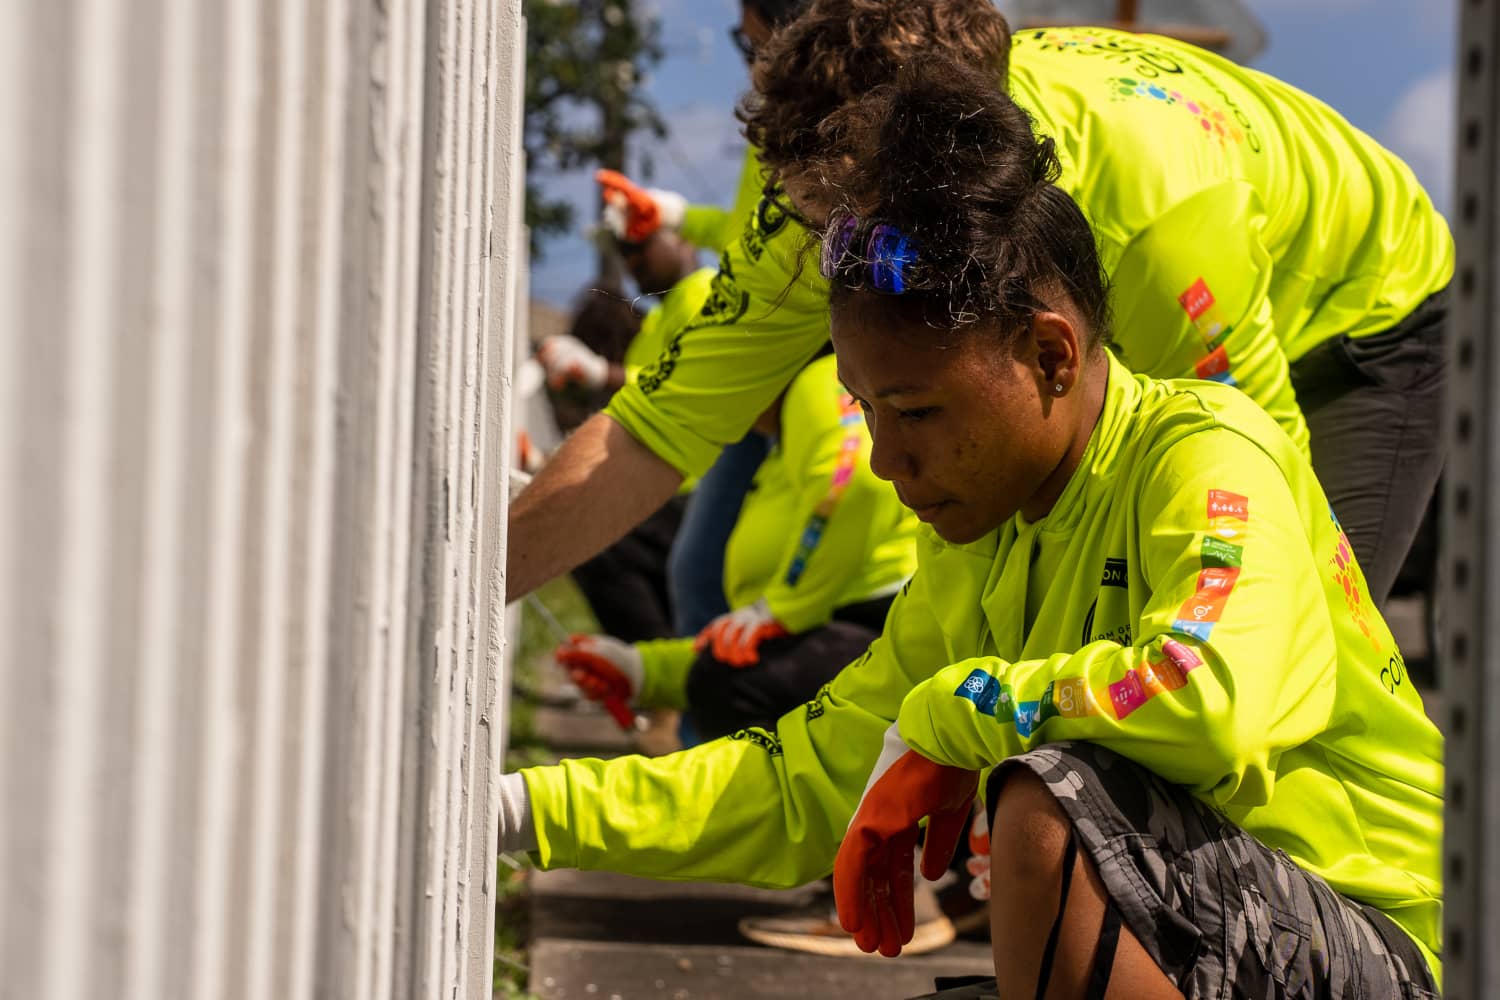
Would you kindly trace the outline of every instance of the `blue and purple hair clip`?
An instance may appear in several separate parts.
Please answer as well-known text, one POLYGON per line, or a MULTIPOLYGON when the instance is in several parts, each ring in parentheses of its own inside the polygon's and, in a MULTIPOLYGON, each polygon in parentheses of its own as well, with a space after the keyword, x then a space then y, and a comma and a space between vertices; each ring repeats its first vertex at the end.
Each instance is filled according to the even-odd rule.
POLYGON ((861 220, 851 213, 841 213, 830 225, 824 236, 820 268, 823 277, 830 280, 835 278, 885 294, 902 295, 907 289, 907 272, 919 260, 916 244, 893 224, 876 220, 861 220))

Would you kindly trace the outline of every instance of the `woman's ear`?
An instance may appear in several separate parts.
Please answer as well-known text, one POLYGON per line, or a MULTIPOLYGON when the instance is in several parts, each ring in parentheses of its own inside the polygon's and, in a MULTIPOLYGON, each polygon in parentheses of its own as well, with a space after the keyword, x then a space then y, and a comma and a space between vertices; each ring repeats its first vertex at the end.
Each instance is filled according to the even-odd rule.
POLYGON ((1044 396, 1059 397, 1066 395, 1077 384, 1082 371, 1083 349, 1079 331, 1070 317, 1062 313, 1047 311, 1033 313, 1029 332, 1034 344, 1035 360, 1033 373, 1044 396))

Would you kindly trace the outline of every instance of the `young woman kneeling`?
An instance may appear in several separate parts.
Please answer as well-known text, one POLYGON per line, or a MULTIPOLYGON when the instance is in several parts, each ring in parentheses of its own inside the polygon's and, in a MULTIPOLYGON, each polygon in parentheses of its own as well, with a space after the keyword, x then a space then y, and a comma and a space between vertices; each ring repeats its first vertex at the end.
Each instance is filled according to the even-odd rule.
POLYGON ((776 730, 654 761, 572 762, 507 778, 507 843, 534 848, 542 864, 606 868, 660 876, 795 885, 833 870, 841 920, 864 948, 895 955, 911 932, 912 858, 919 820, 928 819, 923 872, 940 873, 982 785, 991 811, 992 923, 999 997, 1429 996, 1439 975, 1442 748, 1309 462, 1273 420, 1240 392, 1212 382, 1162 382, 1131 374, 1108 353, 1106 292, 1090 230, 1075 204, 1051 182, 1059 169, 1050 141, 1033 139, 1025 114, 981 84, 930 64, 875 92, 828 128, 840 142, 824 178, 845 196, 824 237, 823 270, 832 280, 832 332, 842 380, 864 407, 873 437, 871 465, 932 530, 919 540, 919 570, 892 607, 883 636, 813 704, 780 719, 776 730))

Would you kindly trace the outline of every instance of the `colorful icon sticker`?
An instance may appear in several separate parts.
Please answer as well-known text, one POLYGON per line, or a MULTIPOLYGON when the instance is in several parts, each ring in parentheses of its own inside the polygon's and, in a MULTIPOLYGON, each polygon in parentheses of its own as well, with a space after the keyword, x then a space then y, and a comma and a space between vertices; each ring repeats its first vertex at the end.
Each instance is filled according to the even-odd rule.
POLYGON ((1330 518, 1337 532, 1335 550, 1330 562, 1333 567, 1333 577, 1344 593, 1347 609, 1351 618, 1377 652, 1384 651, 1376 629, 1370 625, 1374 607, 1367 597, 1364 576, 1355 558, 1352 548, 1342 527, 1330 506, 1330 518))
POLYGON ((1205 535, 1200 545, 1200 568, 1195 593, 1181 605, 1172 628, 1203 641, 1208 641, 1240 576, 1243 547, 1225 540, 1239 535, 1249 520, 1247 497, 1229 491, 1210 489, 1208 493, 1206 510, 1210 534, 1205 535))
POLYGON ((847 393, 841 393, 839 402, 840 424, 845 433, 840 445, 840 451, 827 493, 820 500, 804 528, 786 574, 785 581, 788 586, 795 586, 805 571, 807 564, 818 545, 832 514, 853 476, 861 456, 863 416, 859 407, 847 393))
POLYGON ((1144 101, 1176 109, 1195 119, 1199 131, 1205 138, 1217 142, 1220 146, 1239 145, 1249 142, 1252 149, 1258 149, 1258 144, 1245 126, 1249 120, 1201 99, 1188 96, 1166 83, 1128 77, 1110 78, 1111 99, 1115 101, 1144 101))

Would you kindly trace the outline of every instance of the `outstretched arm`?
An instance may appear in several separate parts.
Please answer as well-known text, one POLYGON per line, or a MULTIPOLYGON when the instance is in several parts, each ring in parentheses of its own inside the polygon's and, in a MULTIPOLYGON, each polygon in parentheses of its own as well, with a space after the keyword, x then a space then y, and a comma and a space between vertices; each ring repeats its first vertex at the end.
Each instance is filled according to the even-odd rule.
POLYGON ((608 547, 670 499, 682 481, 682 474, 639 442, 608 416, 597 413, 576 430, 526 489, 516 499, 510 508, 506 600, 517 600, 549 580, 568 571, 608 547))

